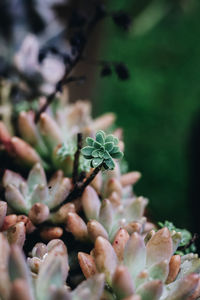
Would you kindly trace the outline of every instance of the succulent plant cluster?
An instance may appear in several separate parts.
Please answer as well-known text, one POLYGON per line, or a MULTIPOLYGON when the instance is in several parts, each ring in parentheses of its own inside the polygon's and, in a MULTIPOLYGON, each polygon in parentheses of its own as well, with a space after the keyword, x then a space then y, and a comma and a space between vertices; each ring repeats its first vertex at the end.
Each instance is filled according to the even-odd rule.
MULTIPOLYGON (((47 299, 94 300, 192 300, 200 298, 200 260, 197 254, 177 251, 191 239, 184 230, 180 232, 170 223, 161 224, 163 228, 158 231, 156 226, 145 217, 145 211, 148 199, 134 194, 133 187, 142 176, 138 171, 122 173, 120 161, 123 156, 123 145, 121 129, 111 130, 115 118, 113 114, 106 114, 94 120, 91 117, 89 104, 81 101, 71 104, 57 100, 57 105, 53 104, 39 116, 39 121, 35 123, 35 114, 32 110, 20 112, 14 119, 19 130, 7 126, 7 122, 0 122, 0 153, 5 170, 1 175, 0 228, 0 300, 43 300, 47 299)), ((9 124, 13 124, 10 119, 9 124)))

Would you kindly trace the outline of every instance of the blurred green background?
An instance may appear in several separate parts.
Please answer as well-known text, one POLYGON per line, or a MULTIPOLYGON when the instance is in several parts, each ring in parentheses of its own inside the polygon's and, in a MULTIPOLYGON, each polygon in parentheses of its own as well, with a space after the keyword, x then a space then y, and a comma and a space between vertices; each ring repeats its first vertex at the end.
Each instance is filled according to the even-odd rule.
POLYGON ((123 127, 126 147, 125 156, 129 164, 129 169, 141 171, 143 176, 135 188, 137 194, 146 196, 150 199, 149 214, 155 221, 171 220, 177 226, 185 227, 192 230, 193 219, 189 191, 189 166, 191 158, 189 149, 193 123, 198 116, 198 111, 200 107, 200 86, 199 82, 200 68, 200 6, 199 1, 137 1, 129 1, 113 0, 109 2, 110 9, 123 9, 129 12, 133 17, 133 23, 129 33, 120 32, 108 19, 104 26, 102 36, 102 48, 100 52, 101 58, 113 61, 122 61, 127 64, 132 77, 127 81, 119 81, 114 74, 112 77, 99 78, 93 92, 93 99, 95 103, 95 115, 107 111, 113 111, 118 115, 117 124, 123 127))

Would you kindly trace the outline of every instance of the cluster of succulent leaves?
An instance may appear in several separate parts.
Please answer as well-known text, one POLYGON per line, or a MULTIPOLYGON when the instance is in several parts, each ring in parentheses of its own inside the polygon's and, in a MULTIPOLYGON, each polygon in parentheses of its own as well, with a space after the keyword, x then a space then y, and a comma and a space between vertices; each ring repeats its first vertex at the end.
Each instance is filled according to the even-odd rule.
POLYGON ((82 149, 81 152, 83 156, 87 159, 89 159, 91 163, 91 167, 94 168, 98 167, 101 165, 107 170, 112 170, 115 168, 115 164, 113 160, 113 158, 115 159, 119 159, 123 157, 123 153, 120 150, 118 146, 119 140, 115 137, 112 135, 108 135, 106 136, 104 132, 100 130, 96 134, 96 140, 90 137, 89 136, 86 140, 87 146, 82 149))
MULTIPOLYGON (((66 142, 64 142, 60 148, 57 153, 58 156, 61 161, 65 160, 68 156, 72 158, 70 159, 74 159, 74 156, 77 149, 77 147, 76 143, 72 137, 71 139, 66 142)), ((79 170, 82 171, 89 172, 90 170, 90 165, 88 161, 81 155, 79 159, 79 170)))
POLYGON ((192 252, 196 252, 196 248, 195 243, 191 243, 190 245, 190 242, 192 238, 192 234, 188 230, 184 229, 177 228, 173 223, 166 220, 164 223, 160 222, 158 224, 161 228, 166 227, 171 231, 181 232, 181 240, 179 246, 179 247, 176 252, 176 254, 184 255, 185 254, 192 252), (180 250, 183 249, 185 250, 180 250), (179 249, 180 248, 182 249, 179 249))

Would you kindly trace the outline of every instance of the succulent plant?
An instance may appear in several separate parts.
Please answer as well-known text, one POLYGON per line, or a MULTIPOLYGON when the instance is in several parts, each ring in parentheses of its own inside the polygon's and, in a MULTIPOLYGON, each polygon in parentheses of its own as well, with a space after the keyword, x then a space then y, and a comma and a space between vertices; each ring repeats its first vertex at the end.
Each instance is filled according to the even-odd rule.
POLYGON ((170 233, 166 227, 156 232, 148 233, 145 239, 137 233, 133 233, 130 237, 126 229, 120 229, 116 235, 112 245, 104 238, 99 236, 96 240, 94 249, 90 255, 83 253, 79 253, 79 259, 80 265, 84 274, 87 278, 99 272, 103 272, 107 282, 111 288, 114 299, 124 299, 138 296, 142 300, 152 300, 156 299, 169 300, 197 299, 200 295, 200 260, 197 255, 191 254, 180 257, 180 255, 173 255, 181 239, 181 234, 174 232, 170 233))
MULTIPOLYGON (((85 135, 93 135, 99 128, 106 129, 114 122, 115 118, 114 114, 108 113, 94 120, 93 121, 90 115, 91 110, 89 102, 78 101, 74 104, 66 104, 66 101, 57 100, 57 106, 53 105, 49 107, 47 112, 41 114, 37 124, 35 122, 35 113, 32 111, 21 111, 17 119, 18 121, 18 129, 21 137, 12 137, 3 122, 0 123, 0 140, 8 154, 9 154, 22 165, 32 166, 37 162, 41 162, 46 170, 55 170, 62 169, 66 175, 71 175, 73 167, 73 160, 77 147, 77 133, 81 132, 85 135)), ((82 157, 80 160, 80 169, 84 171, 88 171, 88 165, 82 157)))
POLYGON ((82 149, 81 152, 85 158, 90 160, 91 162, 91 168, 95 168, 101 165, 106 169, 108 169, 112 170, 115 168, 115 164, 113 160, 113 158, 115 159, 119 159, 123 157, 123 153, 120 150, 118 146, 119 140, 111 134, 106 136, 104 132, 101 130, 96 133, 96 140, 90 137, 89 136, 86 140, 87 146, 82 149))
POLYGON ((72 291, 66 285, 66 280, 69 270, 67 249, 61 240, 52 240, 45 248, 44 244, 36 245, 32 251, 34 257, 26 263, 23 253, 17 245, 9 247, 9 246, 3 234, 0 234, 0 249, 3 254, 0 261, 1 270, 0 293, 0 298, 4 300, 17 300, 21 299, 32 300, 50 300, 62 299, 77 300, 90 299, 99 300, 103 291, 104 283, 104 277, 102 274, 93 277, 93 278, 81 283, 82 284, 72 291), (33 265, 35 272, 37 268, 37 277, 32 273, 33 280, 31 277, 31 273, 28 267, 29 264, 33 272, 33 265))

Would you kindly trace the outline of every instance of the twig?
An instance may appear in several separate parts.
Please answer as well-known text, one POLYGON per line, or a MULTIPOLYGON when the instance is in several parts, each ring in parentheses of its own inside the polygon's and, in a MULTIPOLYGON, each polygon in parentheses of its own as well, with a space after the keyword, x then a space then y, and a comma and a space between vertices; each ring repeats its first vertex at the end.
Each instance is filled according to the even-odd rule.
POLYGON ((71 201, 80 197, 82 197, 81 196, 85 189, 92 181, 100 171, 102 167, 102 164, 95 168, 88 178, 80 185, 76 184, 73 189, 69 194, 65 200, 57 206, 52 209, 51 212, 53 212, 57 210, 63 205, 71 201))
POLYGON ((77 136, 77 150, 74 157, 74 163, 73 168, 72 181, 74 185, 78 180, 78 169, 79 163, 80 151, 82 147, 82 133, 78 133, 77 136))
POLYGON ((86 31, 84 34, 84 39, 79 46, 77 53, 68 65, 68 68, 65 73, 62 80, 58 83, 53 93, 47 97, 47 101, 46 102, 40 109, 36 115, 35 120, 36 124, 37 123, 39 119, 42 112, 44 112, 51 103, 53 100, 57 92, 61 86, 67 83, 67 78, 68 76, 81 58, 85 49, 86 41, 87 43, 86 36, 88 40, 88 38, 95 26, 98 21, 100 21, 103 16, 99 15, 97 10, 92 19, 89 23, 86 31))
POLYGON ((183 246, 178 248, 178 250, 183 251, 189 248, 199 237, 199 236, 196 232, 187 244, 183 246))

